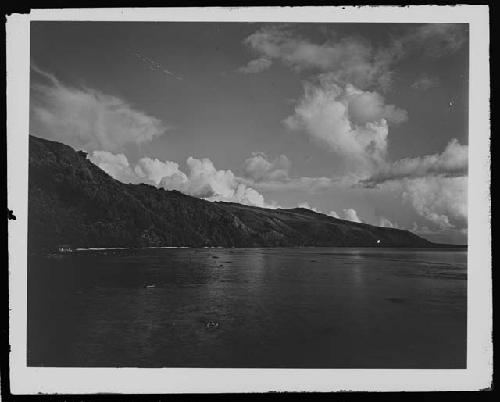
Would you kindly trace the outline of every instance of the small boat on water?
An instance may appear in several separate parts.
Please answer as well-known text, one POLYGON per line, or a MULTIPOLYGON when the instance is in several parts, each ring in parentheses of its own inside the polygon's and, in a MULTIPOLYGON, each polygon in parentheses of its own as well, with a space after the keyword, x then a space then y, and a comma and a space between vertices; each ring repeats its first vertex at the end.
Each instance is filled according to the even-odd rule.
POLYGON ((60 253, 69 253, 73 252, 73 248, 69 245, 61 245, 57 246, 57 252, 60 253))

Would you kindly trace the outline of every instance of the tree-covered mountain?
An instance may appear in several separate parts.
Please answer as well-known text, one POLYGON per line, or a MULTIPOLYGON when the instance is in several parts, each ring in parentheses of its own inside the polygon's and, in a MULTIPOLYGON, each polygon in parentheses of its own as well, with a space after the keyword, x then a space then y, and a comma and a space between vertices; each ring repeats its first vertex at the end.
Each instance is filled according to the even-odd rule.
POLYGON ((211 202, 185 195, 177 191, 168 191, 144 184, 124 184, 114 179, 89 161, 85 153, 76 151, 67 145, 30 136, 29 151, 29 205, 28 238, 30 250, 51 249, 62 243, 77 247, 209 246, 240 247, 323 246, 377 246, 380 239, 379 246, 412 247, 428 247, 434 244, 408 231, 374 226, 342 220, 301 208, 289 209, 267 209, 231 203, 211 202))

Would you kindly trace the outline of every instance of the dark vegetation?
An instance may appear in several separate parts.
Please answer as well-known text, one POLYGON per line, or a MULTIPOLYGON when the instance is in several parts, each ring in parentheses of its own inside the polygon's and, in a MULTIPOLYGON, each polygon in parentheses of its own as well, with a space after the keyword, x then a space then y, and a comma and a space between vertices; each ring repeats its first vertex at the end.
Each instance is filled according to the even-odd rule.
POLYGON ((89 161, 85 153, 59 143, 30 136, 29 165, 29 207, 28 240, 30 250, 52 250, 60 244, 68 244, 74 247, 84 247, 207 246, 242 247, 329 246, 377 246, 377 240, 381 241, 380 246, 391 247, 431 247, 436 245, 408 231, 379 227, 337 219, 302 208, 273 210, 230 203, 213 203, 183 194, 177 191, 167 191, 148 185, 124 184, 115 180, 89 161))

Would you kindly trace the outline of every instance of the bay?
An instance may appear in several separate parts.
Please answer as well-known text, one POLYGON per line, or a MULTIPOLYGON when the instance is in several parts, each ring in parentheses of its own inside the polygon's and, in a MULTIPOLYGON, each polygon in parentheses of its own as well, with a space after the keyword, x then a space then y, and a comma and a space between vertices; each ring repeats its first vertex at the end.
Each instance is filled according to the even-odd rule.
POLYGON ((467 285, 467 251, 456 249, 325 248, 266 248, 258 249, 216 248, 194 249, 157 248, 129 250, 83 250, 65 255, 30 257, 28 264, 28 365, 51 367, 190 367, 267 368, 466 368, 467 285))

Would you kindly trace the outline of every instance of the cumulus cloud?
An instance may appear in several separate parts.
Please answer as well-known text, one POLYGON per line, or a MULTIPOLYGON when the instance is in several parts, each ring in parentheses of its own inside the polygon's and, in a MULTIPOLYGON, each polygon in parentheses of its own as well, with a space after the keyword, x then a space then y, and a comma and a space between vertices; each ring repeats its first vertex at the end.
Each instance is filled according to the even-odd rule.
POLYGON ((187 194, 214 201, 222 201, 235 202, 263 207, 267 206, 262 195, 252 188, 248 187, 244 184, 238 182, 234 174, 229 170, 217 170, 209 159, 196 159, 191 157, 186 161, 190 172, 188 176, 188 181, 179 186, 174 185, 168 178, 164 178, 160 184, 161 187, 168 189, 176 189, 187 194))
POLYGON ((243 166, 244 176, 256 182, 267 181, 284 181, 288 179, 288 174, 291 164, 289 160, 285 155, 281 155, 270 162, 264 153, 252 153, 252 156, 246 159, 243 166))
POLYGON ((124 154, 116 154, 106 151, 94 151, 93 153, 88 155, 89 160, 110 175, 112 177, 124 183, 137 183, 137 177, 134 171, 130 165, 127 158, 124 154))
POLYGON ((407 202, 410 203, 418 214, 437 227, 441 229, 464 228, 467 226, 467 177, 424 177, 413 179, 406 179, 401 182, 403 199, 407 202))
POLYGON ((314 207, 310 206, 308 202, 302 202, 297 205, 298 208, 302 208, 311 210, 317 213, 321 213, 321 211, 314 207))
POLYGON ((378 171, 369 178, 361 182, 368 187, 377 185, 387 181, 403 179, 404 178, 413 178, 435 176, 452 177, 467 176, 468 164, 468 146, 460 144, 457 139, 452 139, 447 145, 445 149, 442 153, 422 156, 423 157, 407 158, 401 159, 391 164, 387 164, 380 167, 378 171))
POLYGON ((432 241, 440 243, 445 242, 443 243, 467 244, 467 228, 456 228, 446 229, 435 227, 431 229, 428 225, 419 225, 414 221, 412 226, 409 230, 414 233, 424 237, 432 241))
POLYGON ((467 180, 468 158, 468 146, 461 144, 454 138, 448 144, 442 153, 413 158, 405 158, 385 166, 366 180, 361 181, 362 185, 369 187, 376 187, 383 190, 389 189, 400 194, 404 202, 411 206, 416 213, 426 220, 431 227, 431 231, 456 230, 460 231, 467 227, 467 180))
POLYGON ((361 219, 358 216, 356 210, 352 209, 353 208, 349 208, 347 209, 343 209, 343 218, 346 220, 348 220, 353 222, 362 223, 361 219))
POLYGON ((299 177, 289 177, 289 171, 291 167, 291 162, 285 155, 281 155, 271 160, 266 154, 260 152, 255 152, 243 162, 243 176, 238 178, 239 182, 263 191, 283 191, 292 190, 305 191, 309 193, 314 193, 320 190, 329 188, 338 181, 327 177, 309 177, 305 176, 299 177))
POLYGON ((144 182, 158 186, 163 178, 167 177, 172 180, 178 183, 182 183, 187 181, 187 178, 185 174, 179 170, 178 164, 174 162, 168 161, 163 162, 155 158, 155 159, 145 157, 140 159, 134 168, 134 172, 138 178, 144 182))
POLYGON ((395 106, 386 104, 383 96, 376 92, 364 91, 357 88, 349 84, 345 88, 345 100, 348 106, 349 117, 355 124, 365 124, 371 122, 379 121, 385 118, 388 122, 396 124, 405 122, 408 118, 408 115, 406 111, 395 106))
POLYGON ((413 158, 406 158, 384 166, 369 178, 361 181, 362 185, 369 187, 376 187, 383 190, 389 189, 400 194, 404 202, 411 206, 416 213, 426 220, 429 231, 434 233, 453 230, 458 233, 467 228, 467 180, 468 158, 468 146, 461 144, 454 138, 448 144, 442 153, 413 158))
POLYGON ((381 95, 374 92, 363 91, 351 85, 342 87, 328 76, 322 76, 317 84, 306 82, 304 86, 304 95, 295 107, 294 114, 285 119, 284 123, 289 129, 302 131, 319 141, 328 145, 330 149, 346 162, 350 169, 361 173, 374 171, 376 167, 386 160, 388 129, 389 122, 400 123, 406 119, 406 112, 391 105, 386 105, 381 95))
MULTIPOLYGON (((355 209, 350 208, 342 210, 342 216, 339 216, 333 209, 325 215, 330 216, 335 218, 346 220, 358 223, 362 223, 355 209)), ((303 202, 298 204, 298 208, 302 208, 311 210, 317 213, 323 214, 323 212, 316 208, 311 206, 308 202, 303 202)))
POLYGON ((84 149, 88 151, 100 150, 116 152, 122 150, 125 145, 131 143, 138 144, 151 141, 166 132, 166 126, 159 120, 140 111, 135 110, 128 103, 116 96, 108 95, 96 90, 88 88, 75 88, 67 86, 59 81, 56 77, 33 66, 31 70, 42 76, 46 82, 32 85, 33 95, 31 105, 31 115, 33 125, 37 128, 37 134, 50 139, 61 141, 78 149, 84 149))
POLYGON ((341 219, 339 215, 333 210, 332 210, 326 215, 339 219, 341 219))
POLYGON ((238 177, 230 170, 217 170, 210 159, 197 159, 191 157, 187 159, 188 173, 181 172, 177 163, 145 157, 139 160, 135 165, 131 165, 125 155, 112 153, 107 151, 95 151, 88 156, 91 161, 114 178, 125 183, 144 183, 168 190, 177 190, 186 194, 213 201, 220 201, 235 202, 269 208, 276 208, 280 206, 274 202, 267 202, 259 191, 278 191, 295 190, 313 193, 320 189, 330 188, 335 181, 325 177, 305 177, 291 178, 287 176, 290 162, 286 156, 282 155, 270 161, 263 153, 255 153, 244 162, 244 177, 238 177))
POLYGON ((258 191, 240 182, 231 170, 217 170, 209 159, 187 158, 187 164, 189 171, 188 175, 181 171, 177 163, 169 161, 163 162, 157 159, 145 158, 140 159, 134 166, 130 165, 125 155, 121 154, 116 155, 106 151, 95 151, 88 156, 92 162, 114 178, 125 183, 144 183, 168 190, 177 190, 186 194, 212 201, 218 201, 235 202, 243 204, 269 208, 275 208, 279 206, 275 203, 267 203, 258 191))

